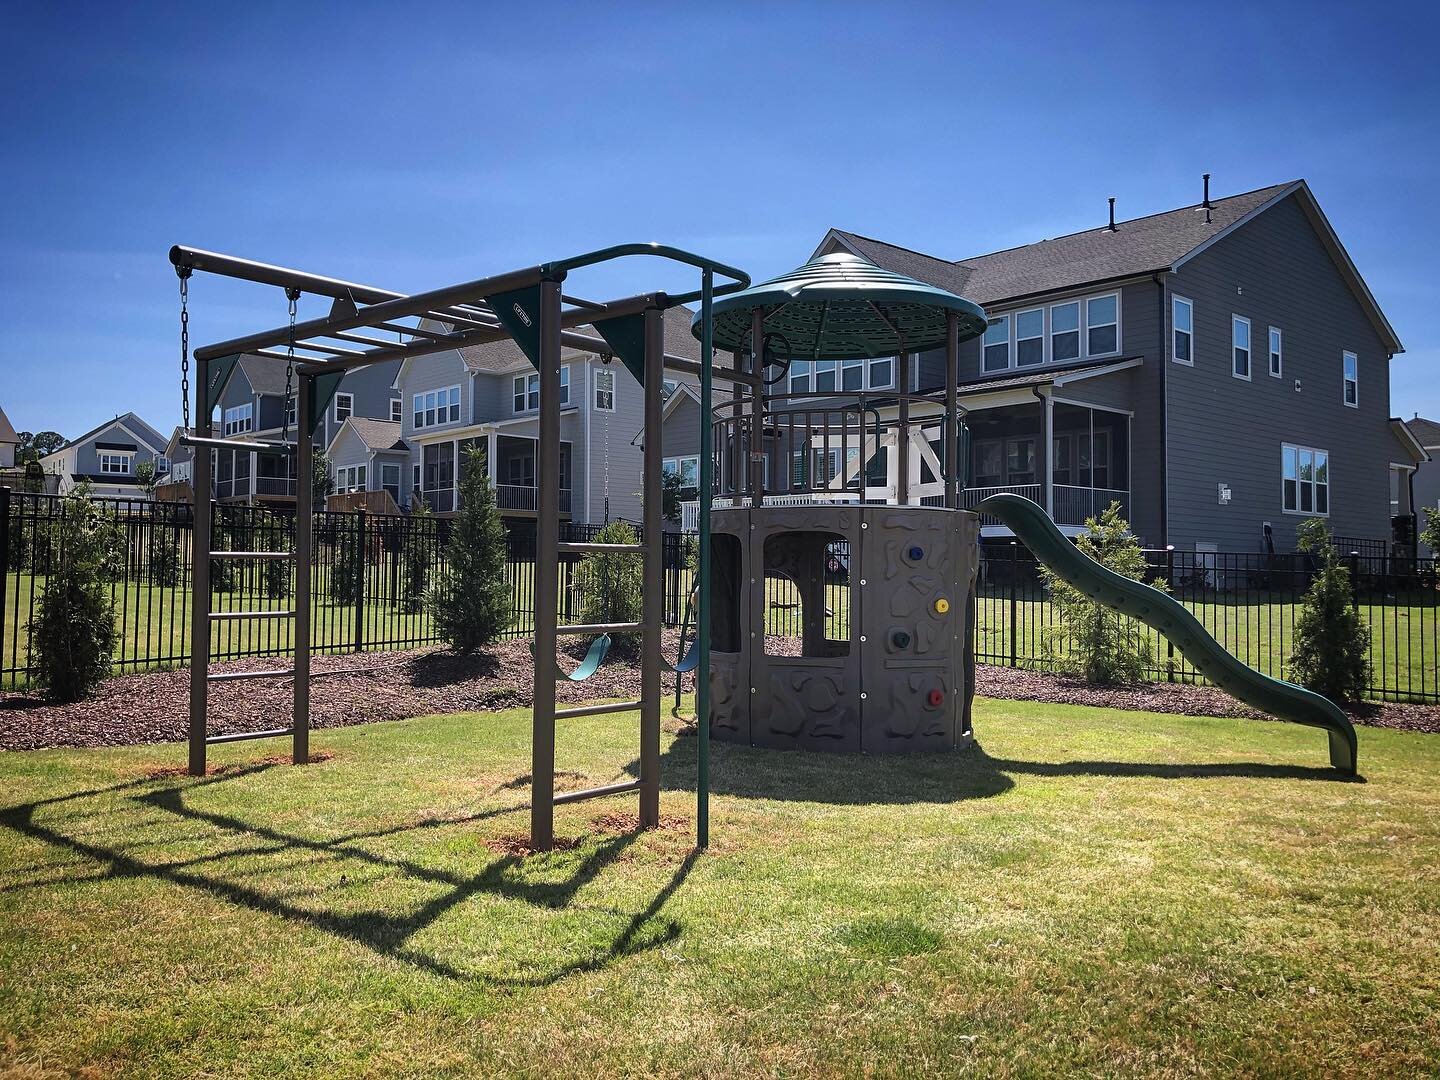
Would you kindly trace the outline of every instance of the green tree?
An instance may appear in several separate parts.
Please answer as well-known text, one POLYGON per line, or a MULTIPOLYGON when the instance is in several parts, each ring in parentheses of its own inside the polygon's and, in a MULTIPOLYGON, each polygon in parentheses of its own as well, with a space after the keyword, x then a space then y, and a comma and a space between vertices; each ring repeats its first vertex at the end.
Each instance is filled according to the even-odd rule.
POLYGON ((330 462, 325 451, 318 447, 313 450, 311 466, 311 480, 314 506, 318 510, 325 509, 325 501, 334 490, 334 483, 331 473, 330 462))
MULTIPOLYGON (((255 551, 294 552, 293 522, 284 516, 275 514, 267 514, 255 524, 255 551)), ((272 600, 282 599, 292 594, 293 560, 266 559, 260 562, 260 586, 265 596, 272 600)))
MULTIPOLYGON (((1050 567, 1041 566, 1042 576, 1059 616, 1059 625, 1045 629, 1041 642, 1046 658, 1063 670, 1081 676, 1090 685, 1111 685, 1144 681, 1146 669, 1153 663, 1153 650, 1149 637, 1133 620, 1094 601, 1060 578, 1050 567)), ((1075 544, 1081 552, 1115 572, 1137 581, 1144 581, 1147 568, 1143 550, 1120 511, 1119 502, 1114 502, 1097 518, 1089 518, 1075 544)), ((1165 585, 1157 578, 1148 584, 1163 589, 1165 585)))
POLYGON ((685 490, 682 478, 678 472, 665 472, 662 476, 662 518, 678 526, 682 520, 682 504, 685 490))
POLYGON ((153 496, 158 479, 154 460, 140 462, 135 469, 135 476, 137 484, 147 495, 153 496))
MULTIPOLYGON (((575 578, 581 599, 581 621, 587 623, 634 622, 641 620, 643 608, 644 570, 643 555, 636 553, 606 553, 587 554, 577 566, 575 578)), ((595 536, 595 542, 609 544, 636 544, 636 531, 626 522, 613 522, 604 526, 595 536)), ((627 634, 615 636, 612 652, 622 656, 637 656, 640 646, 640 635, 627 634)))
POLYGON ((56 432, 47 430, 35 433, 23 431, 17 433, 16 464, 21 465, 35 462, 63 447, 67 440, 56 432))
POLYGON ((434 515, 423 502, 417 500, 414 511, 406 518, 397 519, 401 530, 399 561, 400 566, 399 597, 400 606, 406 613, 422 610, 428 587, 428 580, 433 559, 433 540, 436 532, 434 515))
POLYGON ((1440 555, 1440 511, 1433 507, 1425 507, 1424 512, 1424 523, 1418 534, 1418 539, 1421 544, 1429 547, 1433 555, 1440 555))
MULTIPOLYGON (((512 623, 513 601, 507 573, 507 549, 505 533, 490 482, 483 452, 473 447, 466 452, 460 483, 460 504, 447 545, 447 564, 430 593, 430 603, 439 636, 463 654, 497 641, 512 623)), ((555 567, 537 567, 537 572, 555 572, 555 567)))
POLYGON ((83 484, 65 498, 63 516, 52 526, 57 554, 35 614, 28 625, 37 681, 48 697, 59 702, 74 702, 91 694, 109 673, 116 641, 115 606, 105 582, 113 572, 114 553, 120 545, 117 523, 89 495, 88 486, 83 484))
POLYGON ((1289 667, 1290 676, 1306 687, 1340 704, 1361 699, 1372 677, 1369 656, 1371 631, 1354 604, 1349 571, 1336 553, 1329 530, 1322 519, 1312 517, 1297 529, 1297 549, 1314 555, 1319 567, 1304 597, 1295 623, 1289 667))
POLYGON ((331 519, 345 522, 336 537, 329 577, 329 595, 332 602, 339 605, 350 605, 355 603, 357 593, 361 586, 367 560, 359 542, 359 515, 347 514, 340 518, 331 519))

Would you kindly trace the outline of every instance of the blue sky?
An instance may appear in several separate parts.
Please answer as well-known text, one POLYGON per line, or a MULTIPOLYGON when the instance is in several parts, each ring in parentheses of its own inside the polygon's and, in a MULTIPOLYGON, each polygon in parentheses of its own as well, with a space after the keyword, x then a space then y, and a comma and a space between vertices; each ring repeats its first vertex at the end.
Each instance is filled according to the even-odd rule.
MULTIPOLYGON (((1440 259, 1440 77, 1433 59, 1436 6, 1153 4, 1127 5, 616 5, 289 5, 6 5, 12 48, 0 77, 5 212, 0 218, 0 401, 18 429, 52 428, 71 436, 130 408, 166 432, 179 418, 176 283, 165 253, 177 241, 409 292, 623 241, 659 239, 744 266, 759 279, 802 262, 832 224, 952 259, 1102 224, 1109 194, 1125 218, 1195 202, 1206 170, 1218 196, 1304 176, 1408 348, 1393 365, 1391 413, 1440 415, 1440 259)), ((274 290, 203 277, 193 284, 193 336, 201 343, 284 322, 284 300, 274 290)), ((638 262, 584 283, 594 295, 683 285, 638 262)))

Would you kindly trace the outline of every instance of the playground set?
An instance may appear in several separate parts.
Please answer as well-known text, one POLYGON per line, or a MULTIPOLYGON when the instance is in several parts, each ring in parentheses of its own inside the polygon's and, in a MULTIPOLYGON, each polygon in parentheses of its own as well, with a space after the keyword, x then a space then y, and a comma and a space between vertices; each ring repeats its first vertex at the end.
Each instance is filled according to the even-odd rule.
POLYGON ((696 642, 670 670, 697 673, 697 844, 707 846, 710 737, 763 747, 877 753, 951 750, 972 740, 975 585, 980 517, 1001 521, 1058 575, 1094 600, 1156 628, 1208 679, 1258 710, 1327 731, 1331 765, 1347 775, 1356 772, 1356 736, 1346 714, 1318 694, 1261 674, 1232 657, 1183 606, 1162 592, 1112 572, 1081 554, 1038 505, 1014 494, 993 494, 972 511, 961 508, 969 447, 957 394, 960 343, 984 332, 986 313, 967 299, 847 254, 826 255, 758 286, 740 269, 672 247, 630 243, 411 296, 177 245, 169 254, 180 280, 182 397, 190 432, 188 284, 195 270, 282 288, 290 302, 287 324, 195 350, 194 426, 195 546, 193 586, 189 772, 204 774, 207 745, 244 739, 289 737, 295 763, 309 761, 309 614, 306 602, 278 610, 211 611, 210 560, 286 560, 294 564, 294 596, 308 597, 313 542, 312 487, 298 482, 293 552, 211 550, 210 450, 286 456, 306 476, 316 423, 346 372, 372 363, 505 339, 514 340, 540 373, 530 846, 551 848, 556 804, 638 791, 641 827, 658 823, 663 610, 660 589, 646 588, 639 621, 560 625, 557 567, 561 553, 638 555, 648 584, 662 579, 662 390, 667 370, 699 380, 701 417, 696 642), (562 345, 623 362, 644 393, 643 523, 638 544, 559 540, 560 362, 562 345), (641 714, 638 777, 596 788, 555 792, 555 724, 578 717, 625 711, 641 714), (211 416, 242 354, 284 360, 295 407, 279 442, 214 437, 211 416), (293 679, 293 712, 289 725, 227 735, 207 733, 208 686, 235 679, 293 679), (212 673, 208 663, 210 626, 219 619, 289 619, 294 623, 292 664, 283 669, 212 673), (602 302, 565 293, 567 276, 605 262, 646 255, 699 271, 699 288, 682 294, 651 292, 602 302), (588 678, 619 634, 640 636, 641 693, 636 700, 557 709, 556 680, 588 678), (778 392, 792 362, 867 360, 894 356, 894 390, 778 392), (766 633, 767 581, 788 579, 801 600, 800 654, 771 654, 766 633), (699 302, 693 320, 700 361, 665 353, 662 319, 667 308, 699 302), (558 641, 568 637, 592 638, 583 664, 567 675, 555 660, 558 641), (920 354, 943 355, 943 387, 914 390, 920 354), (828 610, 826 596, 840 550, 846 552, 846 602, 828 610), (305 292, 332 301, 326 316, 297 323, 297 302, 305 292), (718 378, 731 392, 717 404, 713 384, 718 378))

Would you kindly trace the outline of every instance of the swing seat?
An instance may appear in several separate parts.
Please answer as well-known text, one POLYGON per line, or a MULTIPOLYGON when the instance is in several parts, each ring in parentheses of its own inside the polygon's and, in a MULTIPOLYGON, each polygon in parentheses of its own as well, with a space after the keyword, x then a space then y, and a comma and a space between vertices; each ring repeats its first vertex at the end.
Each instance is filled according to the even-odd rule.
POLYGON ((683 658, 676 664, 672 665, 662 660, 663 666, 669 671, 676 674, 687 674, 693 672, 699 665, 699 654, 698 641, 694 641, 690 646, 683 658))
MULTIPOLYGON (((572 672, 567 672, 556 663, 557 676, 574 683, 586 681, 596 673, 607 655, 612 643, 609 635, 601 634, 593 640, 581 664, 572 672)), ((533 658, 535 654, 534 643, 531 641, 530 650, 533 658)))

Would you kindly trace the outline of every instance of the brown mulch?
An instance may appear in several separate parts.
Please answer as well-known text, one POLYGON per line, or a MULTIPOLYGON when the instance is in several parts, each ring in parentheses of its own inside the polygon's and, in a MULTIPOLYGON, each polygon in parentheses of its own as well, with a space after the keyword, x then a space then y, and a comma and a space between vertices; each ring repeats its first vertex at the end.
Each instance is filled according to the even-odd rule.
MULTIPOLYGON (((1078 680, 1058 675, 1008 667, 976 665, 976 692, 990 697, 1197 716, 1228 716, 1268 719, 1266 715, 1248 707, 1216 687, 1184 683, 1156 683, 1125 687, 1091 687, 1078 680)), ((1366 703, 1347 710, 1356 724, 1440 735, 1440 706, 1399 703, 1366 703)))
MULTIPOLYGON (((638 815, 632 813, 616 812, 606 812, 597 815, 591 819, 591 824, 602 832, 622 835, 639 831, 641 827, 638 815)), ((656 827, 661 830, 678 831, 688 831, 690 824, 689 820, 683 817, 672 815, 661 815, 656 827)))
MULTIPOLYGON (((522 858, 534 853, 528 835, 516 834, 508 834, 500 837, 483 840, 486 847, 499 854, 506 856, 522 858)), ((553 836, 551 850, 563 851, 574 848, 579 842, 577 838, 553 836)))
MULTIPOLYGON (((440 650, 313 657, 313 673, 344 669, 343 673, 313 678, 311 686, 311 725, 320 729, 440 713, 527 707, 532 703, 533 663, 527 642, 517 640, 464 657, 440 650)), ((0 693, 0 750, 127 745, 184 740, 188 729, 188 669, 120 676, 106 681, 96 698, 70 705, 53 705, 21 692, 0 693)), ((986 696, 1193 715, 1259 716, 1216 688, 1185 684, 1153 684, 1132 688, 1098 689, 1058 676, 1017 669, 982 666, 977 669, 977 691, 986 696)), ((213 734, 286 726, 290 713, 291 683, 266 680, 211 684, 208 730, 213 734)), ((613 657, 593 678, 581 684, 558 683, 558 700, 568 705, 603 698, 639 698, 639 668, 613 657)), ((1358 724, 1440 734, 1440 707, 1376 702, 1351 712, 1358 724)), ((251 658, 212 665, 215 672, 285 666, 285 661, 251 658)), ((583 657, 584 641, 571 644, 569 667, 583 657)), ((673 696, 674 676, 667 673, 663 680, 665 701, 673 696)), ((677 634, 667 633, 666 654, 673 658, 677 634)))

